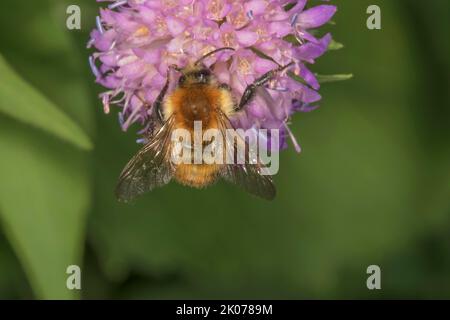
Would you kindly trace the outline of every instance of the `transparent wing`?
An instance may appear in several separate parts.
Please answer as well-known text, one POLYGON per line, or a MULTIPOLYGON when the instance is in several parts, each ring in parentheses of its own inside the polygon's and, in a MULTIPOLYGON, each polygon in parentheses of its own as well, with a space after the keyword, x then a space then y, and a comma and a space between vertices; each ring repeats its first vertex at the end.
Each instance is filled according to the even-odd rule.
POLYGON ((119 201, 128 202, 145 193, 155 188, 163 186, 170 182, 174 172, 174 168, 170 160, 171 144, 171 134, 173 126, 173 118, 169 118, 156 134, 150 140, 127 164, 121 174, 116 189, 116 195, 119 201))
POLYGON ((249 193, 268 200, 273 200, 276 195, 276 189, 270 176, 261 175, 259 170, 256 165, 250 164, 236 165, 227 165, 222 172, 222 177, 226 180, 235 184, 241 187, 249 193))
MULTIPOLYGON (((265 168, 263 164, 262 165, 257 156, 253 161, 248 160, 250 159, 248 153, 243 160, 243 164, 226 164, 222 170, 221 175, 226 181, 233 183, 241 187, 249 193, 268 200, 273 200, 276 195, 276 189, 271 176, 262 174, 262 172, 265 168)), ((242 138, 237 141, 231 141, 227 140, 225 130, 234 128, 226 115, 219 111, 219 126, 225 141, 225 151, 231 158, 236 160, 238 157, 236 153, 237 148, 237 144, 245 144, 245 150, 249 150, 247 142, 242 138)))

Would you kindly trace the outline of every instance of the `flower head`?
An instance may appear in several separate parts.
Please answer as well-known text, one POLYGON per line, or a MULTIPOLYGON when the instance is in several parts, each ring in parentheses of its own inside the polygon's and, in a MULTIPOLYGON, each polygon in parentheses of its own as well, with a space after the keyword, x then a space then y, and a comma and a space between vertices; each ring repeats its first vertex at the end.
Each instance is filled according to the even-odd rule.
POLYGON ((319 82, 306 65, 311 64, 327 50, 331 40, 330 34, 317 39, 311 31, 329 21, 336 11, 336 6, 324 4, 306 9, 307 0, 299 0, 293 3, 289 0, 106 0, 96 0, 109 3, 108 7, 100 10, 96 29, 92 31, 89 45, 96 48, 90 59, 90 63, 97 82, 109 90, 101 94, 105 112, 109 114, 111 104, 120 107, 119 120, 122 130, 127 130, 133 123, 138 123, 143 127, 139 134, 145 134, 151 127, 152 105, 165 83, 168 67, 173 64, 183 67, 217 48, 232 47, 236 51, 222 51, 207 58, 205 63, 222 83, 228 84, 236 100, 241 97, 246 87, 265 73, 280 66, 294 62, 291 68, 280 74, 267 85, 259 90, 254 100, 232 120, 236 127, 246 129, 281 129, 281 146, 285 148, 287 137, 291 138, 296 149, 301 150, 288 127, 288 120, 294 112, 307 112, 316 108, 315 104, 322 98, 318 93, 319 82))

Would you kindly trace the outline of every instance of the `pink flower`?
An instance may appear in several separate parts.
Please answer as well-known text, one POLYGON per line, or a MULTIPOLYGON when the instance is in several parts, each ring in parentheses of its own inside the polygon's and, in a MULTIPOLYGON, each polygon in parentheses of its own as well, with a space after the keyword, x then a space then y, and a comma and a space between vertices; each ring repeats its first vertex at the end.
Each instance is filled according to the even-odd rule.
POLYGON ((328 22, 336 11, 336 6, 320 5, 305 10, 308 0, 299 0, 293 6, 289 0, 132 0, 97 0, 109 4, 107 8, 101 10, 96 29, 92 31, 89 46, 96 49, 89 61, 97 82, 109 90, 101 94, 105 112, 109 113, 112 105, 120 107, 119 122, 124 131, 137 122, 141 126, 140 135, 144 134, 152 127, 151 106, 164 85, 168 67, 173 64, 183 67, 215 49, 223 47, 232 47, 236 51, 223 51, 205 60, 206 64, 221 82, 229 85, 237 102, 243 93, 246 86, 265 73, 281 65, 294 64, 290 70, 282 73, 261 90, 254 100, 232 120, 236 127, 247 129, 251 128, 280 129, 282 133, 281 147, 285 147, 287 137, 291 138, 296 149, 301 151, 287 124, 293 113, 310 111, 317 107, 311 105, 322 99, 317 92, 320 87, 316 77, 306 66, 326 52, 332 37, 328 34, 318 39, 310 31, 328 22))

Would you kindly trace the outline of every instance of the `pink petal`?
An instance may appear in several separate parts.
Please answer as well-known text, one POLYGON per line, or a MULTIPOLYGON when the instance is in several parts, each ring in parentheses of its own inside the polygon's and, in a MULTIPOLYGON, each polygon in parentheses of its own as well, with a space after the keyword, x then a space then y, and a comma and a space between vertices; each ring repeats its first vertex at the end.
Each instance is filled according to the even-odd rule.
POLYGON ((243 45, 248 47, 253 45, 254 44, 258 41, 258 36, 255 32, 249 31, 240 31, 235 35, 237 35, 237 39, 239 43, 243 45))
POLYGON ((167 26, 168 28, 170 33, 174 36, 176 36, 184 31, 186 27, 181 21, 175 18, 169 17, 167 18, 166 19, 167 26))
POLYGON ((333 17, 337 10, 336 6, 328 5, 320 5, 315 7, 314 7, 303 12, 299 14, 297 22, 301 25, 302 28, 307 29, 316 28, 321 26, 329 21, 333 17))

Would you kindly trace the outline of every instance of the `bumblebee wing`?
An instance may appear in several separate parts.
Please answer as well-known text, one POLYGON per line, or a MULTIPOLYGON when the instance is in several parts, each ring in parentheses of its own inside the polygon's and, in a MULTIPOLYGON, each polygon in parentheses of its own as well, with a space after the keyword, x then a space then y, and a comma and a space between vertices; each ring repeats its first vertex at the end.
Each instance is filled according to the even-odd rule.
POLYGON ((163 186, 170 182, 174 172, 174 168, 170 160, 171 144, 171 134, 173 126, 173 118, 169 118, 155 135, 151 139, 127 164, 121 174, 116 189, 116 195, 119 201, 128 202, 145 193, 157 187, 163 186))
POLYGON ((267 200, 273 200, 276 195, 276 189, 271 178, 267 176, 262 175, 256 165, 250 164, 245 164, 241 165, 238 164, 234 165, 227 165, 222 172, 222 177, 226 180, 235 184, 241 187, 249 193, 257 196, 267 200))
MULTIPOLYGON (((221 175, 225 180, 241 187, 249 193, 268 200, 273 200, 276 195, 276 188, 270 175, 263 175, 262 173, 265 168, 258 159, 251 162, 246 154, 244 164, 226 164, 221 171, 221 175)), ((227 116, 221 112, 219 112, 219 126, 225 141, 225 151, 233 159, 237 159, 236 150, 236 143, 245 144, 245 150, 249 150, 247 142, 241 138, 236 142, 227 140, 225 130, 234 128, 227 116)))

